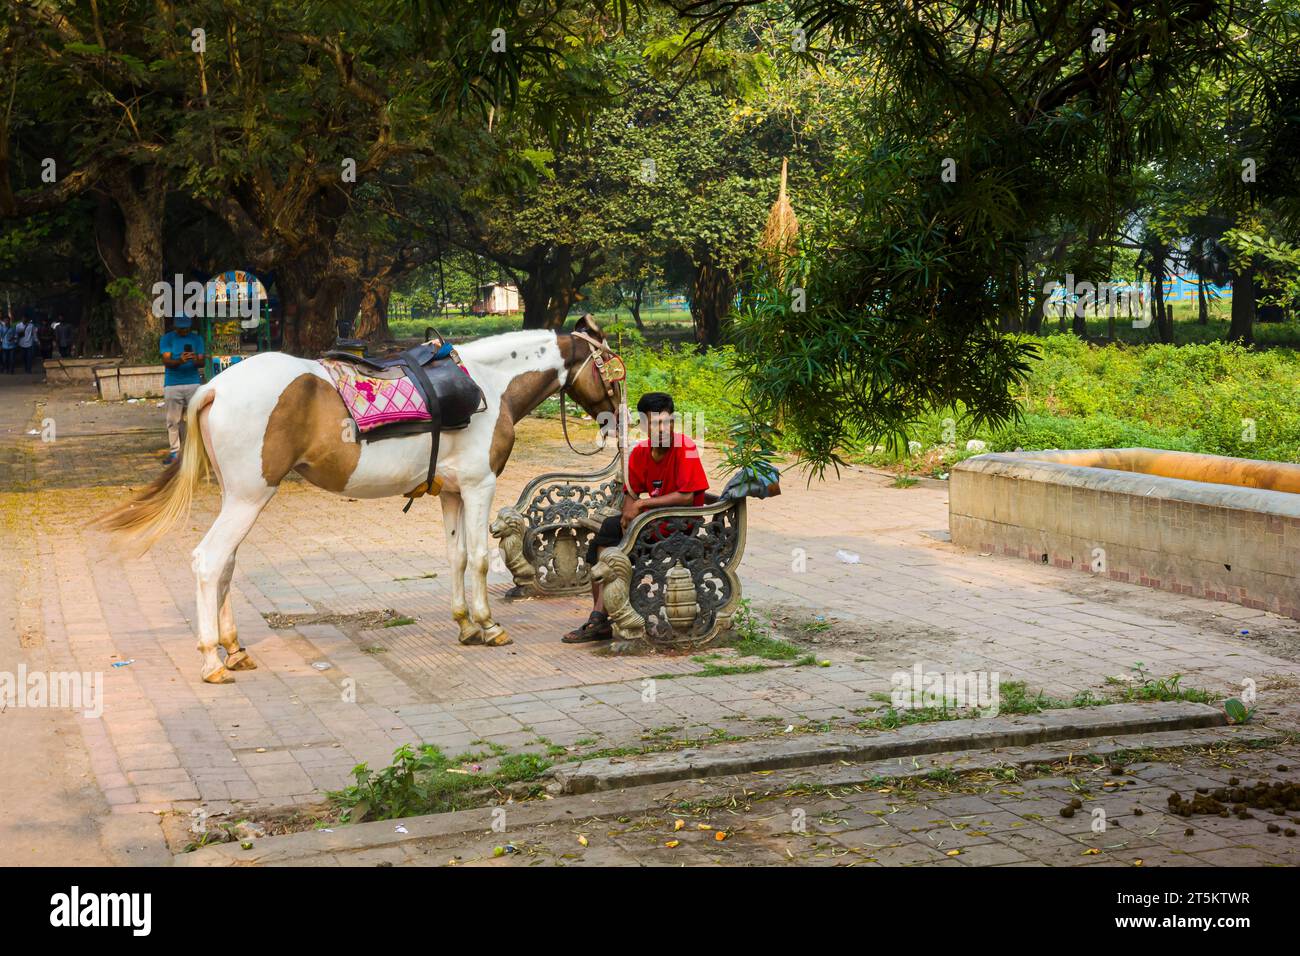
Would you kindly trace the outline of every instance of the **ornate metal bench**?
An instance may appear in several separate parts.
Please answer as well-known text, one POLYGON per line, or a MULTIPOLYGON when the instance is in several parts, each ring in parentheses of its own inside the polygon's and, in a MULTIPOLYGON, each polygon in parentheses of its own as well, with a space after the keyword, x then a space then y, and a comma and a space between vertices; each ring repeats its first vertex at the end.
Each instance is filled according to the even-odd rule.
POLYGON ((618 477, 618 457, 600 471, 591 474, 549 473, 538 476, 526 485, 514 507, 501 508, 491 528, 492 535, 498 539, 507 565, 513 576, 517 593, 541 596, 586 592, 590 587, 590 574, 584 558, 591 540, 605 515, 619 514, 622 504, 622 485, 618 477))
POLYGON ((659 508, 637 517, 618 546, 603 549, 595 566, 587 568, 584 554, 605 517, 620 513, 623 495, 615 461, 598 473, 580 475, 550 472, 527 484, 515 506, 502 508, 492 526, 519 592, 543 596, 587 592, 593 579, 602 583, 605 606, 618 641, 646 641, 658 647, 702 646, 730 627, 742 593, 736 570, 743 555, 746 532, 746 499, 713 500, 701 507, 659 508))

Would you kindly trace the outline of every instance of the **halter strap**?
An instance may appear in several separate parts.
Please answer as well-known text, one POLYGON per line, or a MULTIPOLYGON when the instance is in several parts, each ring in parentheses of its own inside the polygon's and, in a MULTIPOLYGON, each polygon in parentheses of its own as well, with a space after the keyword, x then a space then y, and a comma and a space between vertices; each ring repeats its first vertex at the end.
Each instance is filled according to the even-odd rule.
MULTIPOLYGON (((612 358, 618 357, 607 343, 576 330, 569 335, 587 342, 592 346, 587 356, 570 378, 569 386, 576 382, 589 363, 594 363, 599 377, 607 395, 615 405, 616 423, 616 440, 618 453, 620 478, 625 486, 628 480, 627 471, 627 413, 626 393, 623 377, 611 382, 605 378, 603 355, 607 353, 612 358)), ((582 456, 592 456, 604 450, 602 446, 590 452, 582 452, 573 445, 568 432, 566 406, 566 390, 561 388, 560 397, 562 429, 566 442, 572 451, 582 456)))

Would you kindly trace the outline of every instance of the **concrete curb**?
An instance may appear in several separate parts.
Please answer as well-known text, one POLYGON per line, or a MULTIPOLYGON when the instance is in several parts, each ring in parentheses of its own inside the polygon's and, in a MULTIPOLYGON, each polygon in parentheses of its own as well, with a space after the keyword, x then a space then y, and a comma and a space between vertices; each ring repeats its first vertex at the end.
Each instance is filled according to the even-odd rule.
MULTIPOLYGON (((1122 725, 1117 716, 1089 723, 1095 732, 1074 737, 1027 740, 1023 744, 976 752, 958 747, 894 753, 876 760, 847 764, 839 754, 819 750, 834 767, 804 765, 784 770, 763 769, 667 781, 510 805, 508 812, 511 831, 541 824, 571 822, 597 816, 627 816, 655 809, 668 800, 699 799, 722 794, 739 785, 755 789, 754 771, 762 772, 760 787, 770 791, 799 785, 846 786, 884 777, 916 777, 944 768, 959 772, 1011 765, 1026 765, 1147 748, 1156 749, 1276 739, 1280 733, 1253 726, 1226 726, 1221 712, 1205 705, 1160 703, 1140 705, 1114 705, 1090 710, 1138 709, 1148 713, 1143 716, 1129 715, 1129 733, 1113 733, 1096 728, 1122 725), (1193 729, 1177 729, 1180 722, 1193 729)), ((465 835, 480 836, 492 831, 497 806, 428 815, 262 838, 246 851, 236 843, 219 844, 175 856, 173 866, 231 866, 372 865, 378 862, 400 862, 422 841, 465 835)), ((1079 729, 1067 719, 1056 721, 1054 727, 1079 729)), ((1017 732, 1032 738, 1031 728, 1021 725, 1017 732)), ((949 727, 958 723, 990 723, 985 721, 944 722, 949 727)), ((975 739, 970 734, 947 741, 975 739)))
POLYGON ((1221 726, 1227 723, 1222 710, 1203 704, 1175 701, 1054 710, 1036 714, 915 724, 869 736, 845 733, 760 740, 625 758, 607 758, 553 767, 548 793, 579 794, 679 780, 813 766, 840 761, 859 762, 943 752, 979 750, 1061 740, 1221 726))

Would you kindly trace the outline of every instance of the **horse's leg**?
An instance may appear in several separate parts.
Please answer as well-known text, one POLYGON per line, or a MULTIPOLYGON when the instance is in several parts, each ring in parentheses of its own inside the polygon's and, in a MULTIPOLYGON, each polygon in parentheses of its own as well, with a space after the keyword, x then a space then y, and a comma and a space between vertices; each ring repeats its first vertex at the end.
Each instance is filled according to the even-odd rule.
POLYGON ((233 576, 234 564, 234 554, 228 563, 228 573, 222 577, 221 586, 222 597, 218 621, 219 642, 226 651, 225 667, 229 670, 249 670, 256 669, 256 664, 239 643, 231 602, 230 581, 233 576))
POLYGON ((491 506, 496 482, 492 479, 470 488, 462 488, 463 510, 462 530, 471 578, 470 617, 481 628, 483 644, 497 646, 513 643, 505 629, 493 621, 487 597, 487 574, 489 567, 488 532, 491 506))
POLYGON ((476 644, 481 642, 481 629, 470 618, 466 601, 464 578, 467 561, 463 528, 463 502, 459 492, 445 491, 440 494, 443 513, 448 562, 451 568, 452 614, 459 628, 459 639, 462 644, 476 644))
POLYGON ((198 636, 198 648, 204 658, 201 678, 210 683, 228 683, 234 678, 221 662, 216 649, 219 642, 225 645, 229 654, 233 645, 236 658, 231 666, 247 670, 250 663, 245 652, 240 649, 232 630, 230 642, 223 640, 220 620, 234 566, 235 551, 276 489, 268 487, 256 497, 244 498, 228 495, 224 497, 220 513, 210 529, 192 553, 192 568, 195 574, 198 636))

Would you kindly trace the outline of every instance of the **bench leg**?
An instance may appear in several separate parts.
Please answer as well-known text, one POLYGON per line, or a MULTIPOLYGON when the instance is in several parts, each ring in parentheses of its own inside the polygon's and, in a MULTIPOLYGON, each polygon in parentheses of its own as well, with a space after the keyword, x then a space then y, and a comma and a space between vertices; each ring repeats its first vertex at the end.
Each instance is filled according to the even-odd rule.
POLYGON ((644 620, 634 609, 630 602, 631 563, 625 552, 618 547, 608 547, 601 551, 597 563, 591 570, 592 583, 601 585, 601 601, 611 623, 616 639, 622 641, 643 641, 646 637, 644 620))

